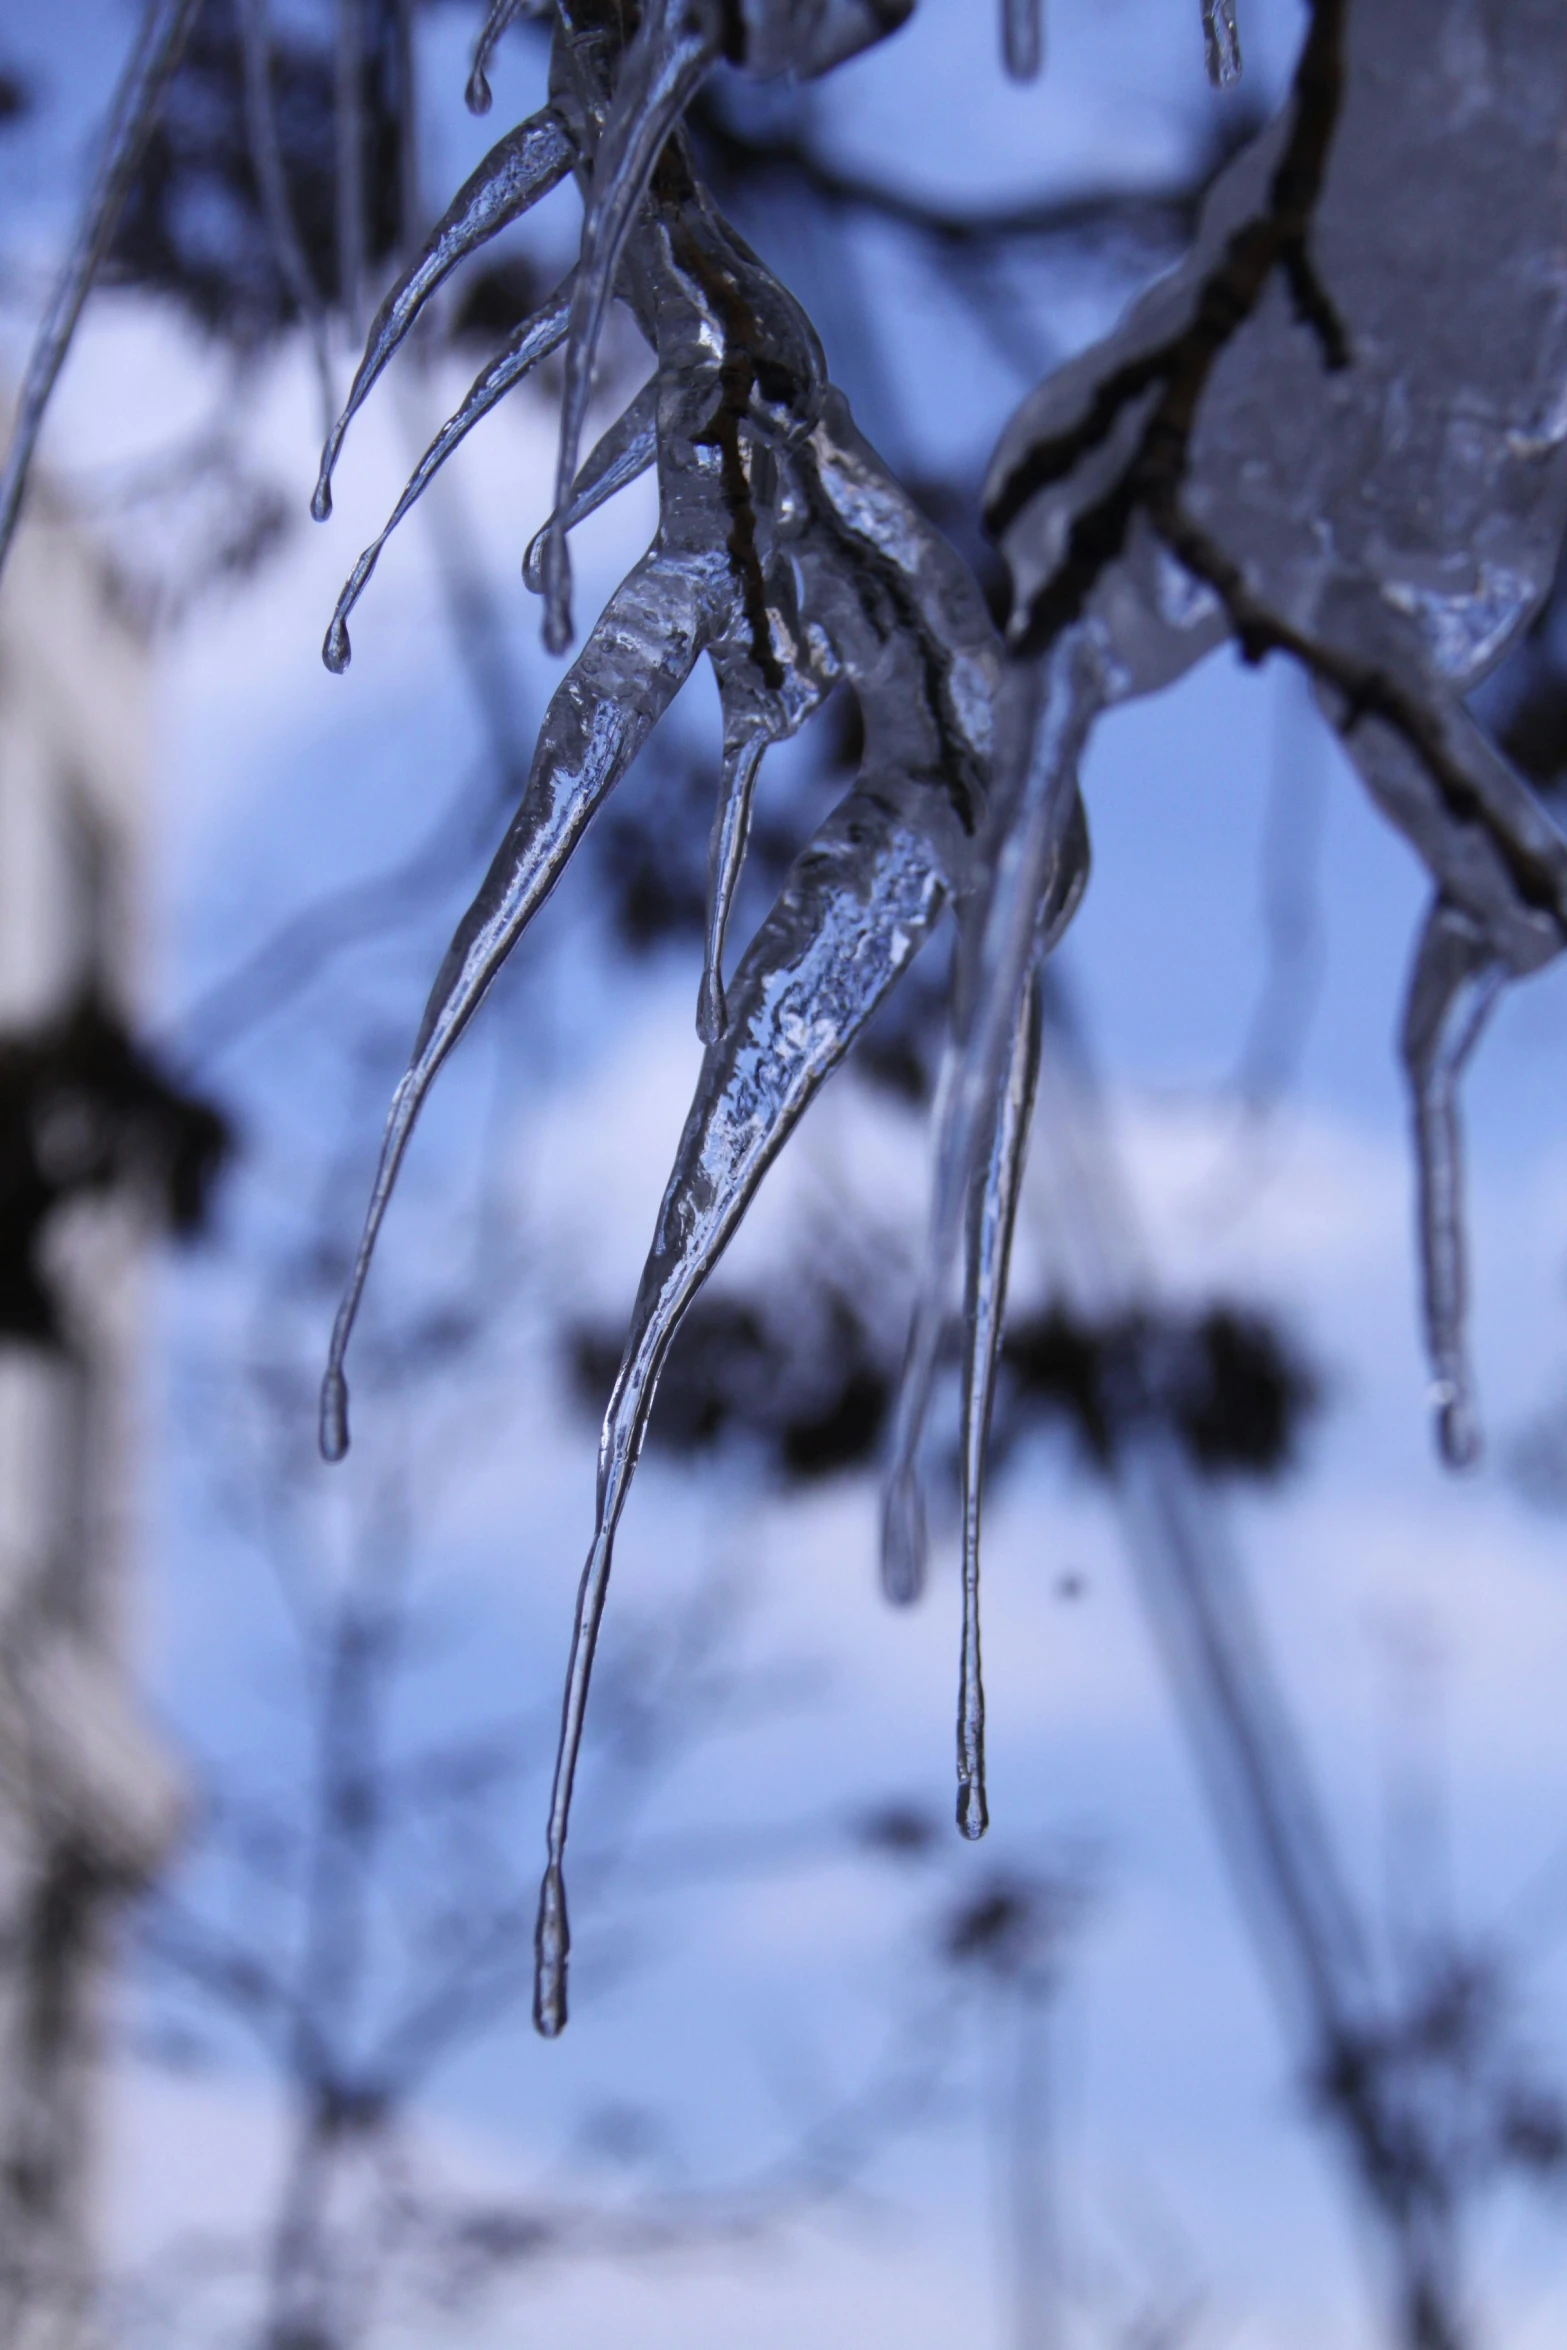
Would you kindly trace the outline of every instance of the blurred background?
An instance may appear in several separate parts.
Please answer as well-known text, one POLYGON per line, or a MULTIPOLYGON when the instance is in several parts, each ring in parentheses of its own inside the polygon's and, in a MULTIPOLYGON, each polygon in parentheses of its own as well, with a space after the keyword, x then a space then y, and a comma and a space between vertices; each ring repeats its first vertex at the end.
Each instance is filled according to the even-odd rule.
MULTIPOLYGON (((382 1242, 356 1349, 356 1448, 344 1468, 315 1457, 314 1395, 386 1108, 452 925, 502 834, 560 665, 541 648, 521 551, 545 519, 560 380, 548 365, 456 457, 387 548, 343 679, 318 658, 337 590, 421 451, 505 334, 568 264, 580 214, 570 183, 467 266, 356 423, 337 477, 336 517, 310 521, 324 364, 340 399, 365 316, 460 180, 509 123, 542 102, 547 26, 520 21, 493 67, 487 122, 464 111, 478 9, 272 0, 270 74, 305 280, 280 269, 249 141, 241 15, 206 0, 142 161, 45 431, 43 466, 0 600, 0 2335, 69 2349, 107 2339, 314 2350, 458 2336, 476 2342, 1173 2349, 1557 2344, 1567 2323, 1567 977, 1549 972, 1504 1002, 1468 1081, 1477 1352, 1487 1449, 1463 1478, 1435 1464, 1418 1346, 1406 1109, 1393 1056, 1423 886, 1362 798, 1302 687, 1227 656, 1099 728, 1085 776, 1095 873, 1057 964, 994 1438, 985 1595, 991 1832, 967 1846, 951 1824, 958 1606, 954 1434, 931 1460, 936 1571, 917 1608, 878 1595, 876 1471, 919 1253, 943 1010, 938 944, 805 1122, 670 1360, 618 1554, 573 1840, 573 2020, 556 2043, 531 2028, 532 1908, 576 1578, 591 1528, 596 1426, 698 1061, 694 1009, 717 695, 695 678, 518 950, 422 1120, 382 1242), (1162 1442, 1133 1460, 1116 1411, 1128 1360, 1157 1365, 1162 1442), (358 232, 344 243, 343 154, 356 154, 358 232)), ((1056 0, 1037 84, 1006 81, 980 0, 943 0, 822 87, 709 86, 692 137, 718 202, 800 298, 862 428, 991 586, 976 493, 995 435, 1024 392, 1181 253, 1206 180, 1278 99, 1304 22, 1295 0, 1246 0, 1246 75, 1217 96, 1205 76, 1196 0, 1056 0)), ((17 377, 74 222, 138 14, 125 0, 0 6, 0 360, 17 377)), ((763 773, 741 930, 752 927, 857 755, 854 709, 833 702, 763 773)), ((1549 794, 1567 771, 1567 602, 1487 687, 1483 713, 1549 794)), ((655 493, 645 479, 578 531, 579 611, 589 616, 647 543, 655 493)), ((612 332, 602 422, 647 371, 629 323, 612 332)))

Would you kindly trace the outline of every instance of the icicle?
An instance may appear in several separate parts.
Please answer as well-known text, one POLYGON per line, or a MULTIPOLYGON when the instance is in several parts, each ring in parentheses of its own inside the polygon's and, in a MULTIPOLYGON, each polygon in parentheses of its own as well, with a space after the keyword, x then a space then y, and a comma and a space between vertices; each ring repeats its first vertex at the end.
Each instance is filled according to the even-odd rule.
POLYGON ((722 973, 725 936, 746 847, 755 781, 771 735, 767 729, 754 724, 744 732, 727 725, 718 805, 710 843, 704 967, 699 993, 696 1025, 700 1039, 713 1046, 723 1033, 728 1018, 722 973))
POLYGON ((1040 1008, 1037 981, 1028 987, 982 1179, 972 1186, 968 1214, 961 1455, 963 1602, 957 1744, 957 1825, 971 1841, 983 1835, 988 1824, 984 1766, 984 1710, 980 1630, 980 1527, 985 1453, 1003 1325, 1008 1266, 1039 1065, 1040 1008))
POLYGON ((1205 64, 1210 84, 1216 88, 1228 88, 1241 77, 1242 65, 1235 0, 1203 0, 1202 18, 1205 64))
POLYGON ((429 296, 457 264, 554 188, 570 169, 574 152, 563 121, 547 108, 505 135, 469 178, 427 240, 415 262, 386 297, 371 326, 366 347, 343 410, 326 441, 311 511, 321 521, 331 513, 331 479, 347 428, 429 296))
POLYGON ((708 1051, 664 1199, 601 1436, 595 1530, 578 1597, 548 1828, 548 1859, 539 1909, 534 2020, 551 2037, 566 2023, 567 1934, 563 1866, 572 1793, 599 1624, 606 1596, 614 1536, 627 1497, 665 1354, 687 1307, 725 1247, 765 1173, 819 1089, 928 935, 945 897, 940 856, 922 822, 898 804, 909 793, 861 785, 848 795, 802 855, 735 977, 728 1027, 708 1051))
POLYGON ((919 1480, 919 1456, 945 1319, 947 1288, 972 1177, 999 1114, 1025 989, 1039 953, 1038 924, 1044 918, 1051 944, 1071 918, 1086 881, 1087 838, 1075 781, 1077 756, 1101 700, 1097 670, 1084 628, 1065 631, 1043 663, 1037 685, 1023 669, 1011 673, 1010 717, 1027 728, 1026 767, 1014 809, 993 812, 992 827, 1001 837, 988 899, 966 918, 954 1039, 945 1058, 934 1118, 938 1143, 926 1261, 894 1407, 882 1520, 881 1574, 884 1592, 897 1605, 913 1600, 923 1586, 926 1527, 919 1480))
POLYGON ((300 315, 309 337, 318 380, 323 436, 330 431, 336 410, 325 308, 309 268, 290 201, 280 145, 272 89, 270 37, 265 0, 240 0, 238 14, 241 39, 247 138, 277 270, 300 315))
POLYGON ((488 78, 488 69, 503 33, 520 17, 537 13, 533 0, 493 0, 475 46, 470 73, 465 92, 465 102, 469 111, 477 115, 489 113, 492 103, 492 94, 488 78))
POLYGON ((363 104, 364 60, 360 0, 336 0, 337 34, 335 101, 335 212, 339 302, 352 337, 359 335, 366 263, 363 104))
POLYGON ((1037 78, 1042 68, 1044 40, 1044 0, 1003 0, 1003 53, 1006 70, 1013 79, 1027 81, 1037 78))
POLYGON ((1467 1298, 1463 1204, 1462 1143, 1456 1093, 1462 1070, 1498 997, 1506 974, 1476 921, 1440 899, 1427 919, 1413 966, 1402 1034, 1403 1059, 1412 1091, 1424 1314, 1439 1450, 1450 1467, 1469 1466, 1481 1449, 1464 1340, 1467 1298))
POLYGON ((717 25, 683 17, 675 0, 650 0, 637 32, 619 67, 611 108, 594 158, 591 193, 584 222, 567 351, 554 515, 547 528, 543 556, 546 648, 558 654, 572 637, 570 566, 563 517, 570 505, 598 342, 625 241, 663 145, 720 52, 717 25))
POLYGON ((424 453, 381 533, 362 553, 339 598, 323 647, 323 661, 335 674, 347 669, 352 654, 346 622, 375 568, 384 545, 449 456, 470 431, 520 381, 565 339, 572 290, 568 277, 548 302, 515 330, 503 351, 477 378, 457 411, 448 419, 424 453))
POLYGON ((9 551, 45 411, 67 354, 85 299, 115 231, 123 202, 169 80, 177 66, 201 0, 148 0, 138 36, 117 86, 107 133, 77 232, 33 344, 17 402, 11 439, 0 484, 0 567, 9 551))
MULTIPOLYGON (((645 472, 656 460, 659 387, 656 375, 645 384, 585 460, 573 485, 571 502, 562 525, 567 533, 645 472)), ((544 577, 543 558, 548 522, 529 543, 523 558, 524 583, 535 594, 543 593, 544 577)))
POLYGON ((415 1121, 430 1086, 519 936, 556 883, 592 814, 633 759, 692 668, 704 641, 705 622, 696 593, 682 575, 656 554, 646 557, 617 592, 549 705, 519 811, 472 906, 459 925, 427 1004, 409 1067, 394 1096, 359 1248, 335 1322, 321 1399, 320 1445, 326 1459, 339 1460, 348 1448, 347 1391, 342 1366, 379 1230, 415 1121))

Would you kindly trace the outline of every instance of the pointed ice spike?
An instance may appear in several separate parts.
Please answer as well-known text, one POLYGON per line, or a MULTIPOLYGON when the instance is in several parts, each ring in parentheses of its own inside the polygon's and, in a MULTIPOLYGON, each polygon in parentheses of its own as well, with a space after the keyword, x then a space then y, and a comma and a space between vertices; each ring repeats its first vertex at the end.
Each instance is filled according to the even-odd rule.
POLYGON ((311 510, 319 521, 331 512, 331 478, 349 424, 414 321, 426 300, 458 263, 554 188, 572 165, 573 151, 563 122, 547 108, 505 135, 469 178, 427 240, 415 262, 386 297, 374 321, 346 403, 325 444, 311 510))
MULTIPOLYGON (((577 474, 563 527, 567 534, 650 467, 657 458, 658 381, 656 377, 646 383, 596 445, 577 474)), ((523 558, 524 583, 535 595, 544 592, 544 553, 549 526, 548 522, 529 543, 523 558)))
POLYGON ((341 1459, 348 1441, 344 1358, 380 1227, 413 1127, 432 1082, 524 928, 553 888, 595 809, 626 769, 689 674, 703 645, 705 622, 692 584, 657 555, 648 556, 619 589, 549 704, 520 808, 477 896, 458 928, 429 998, 407 1072, 394 1095, 361 1240, 335 1323, 321 1400, 320 1441, 325 1458, 341 1459))
POLYGON ((592 187, 583 228, 566 362, 554 514, 547 530, 542 565, 546 602, 545 647, 558 655, 571 639, 570 571, 563 517, 569 506, 591 386, 594 358, 625 242, 663 145, 721 51, 719 12, 687 7, 682 0, 649 0, 635 37, 621 62, 610 108, 594 159, 592 187))
POLYGON ((1036 665, 1010 668, 998 706, 1000 786, 991 819, 991 870, 983 907, 976 910, 969 978, 959 992, 951 1070, 941 1106, 925 1284, 931 1311, 939 1315, 949 1270, 956 1256, 970 1179, 986 1145, 1007 1070, 1025 991, 1039 954, 1039 926, 1063 892, 1067 914, 1052 924, 1058 934, 1075 903, 1082 876, 1073 870, 1077 844, 1086 840, 1075 776, 1084 741, 1105 696, 1092 624, 1078 623, 1064 632, 1036 665))
POLYGON ((473 52, 470 75, 465 90, 465 104, 470 112, 482 116, 491 110, 492 94, 488 78, 488 68, 504 31, 521 15, 533 12, 525 0, 493 0, 473 52))
POLYGON ((325 309, 301 242, 289 195, 278 132, 271 73, 271 46, 266 0, 240 0, 238 14, 241 43, 247 141, 278 273, 308 333, 318 381, 323 437, 330 429, 336 410, 325 309))
POLYGON ((1476 922, 1454 907, 1438 899, 1429 916, 1415 955, 1403 1026, 1402 1053, 1411 1089, 1416 1156, 1424 1318, 1439 1450, 1450 1467, 1468 1466, 1479 1456, 1480 1444, 1465 1343, 1467 1304, 1461 1134, 1457 1097, 1460 1075, 1502 987, 1505 972, 1476 922))
POLYGON ((724 1032, 727 1016, 722 972, 725 937, 746 848, 755 781, 770 737, 767 731, 754 726, 744 733, 727 729, 719 798, 710 844, 704 967, 699 994, 696 1025, 700 1039, 713 1046, 724 1032))
POLYGON ((381 533, 362 553, 341 594, 323 646, 323 661, 336 674, 346 669, 352 654, 346 622, 374 571, 384 545, 460 442, 537 364, 564 341, 570 309, 571 282, 568 277, 544 306, 515 329, 502 353, 481 372, 461 404, 428 446, 381 533))
POLYGON ((1087 880, 1088 837, 1075 782, 1077 756, 1100 701, 1097 671, 1083 630, 1066 631, 1035 673, 1020 667, 1010 672, 1002 712, 1011 736, 1010 765, 1024 769, 1022 782, 991 822, 1002 843, 986 902, 964 909, 953 1039, 944 1060, 934 1115, 937 1149, 926 1259, 893 1409, 882 1520, 881 1577, 886 1597, 901 1605, 919 1595, 924 1575, 924 1515, 919 1483, 921 1446, 945 1321, 948 1284, 973 1170, 988 1142, 999 1109, 1029 973, 1068 925, 1087 880))
POLYGON ((1006 1282, 1039 1065, 1041 1018, 1037 983, 1028 987, 986 1162, 971 1192, 968 1211, 961 1456, 961 1504, 963 1539, 963 1607, 957 1741, 957 1825, 966 1838, 978 1839, 988 1826, 984 1762, 984 1709, 980 1630, 980 1529, 984 1462, 1004 1318, 1006 1282))
POLYGON ((201 0, 147 0, 140 29, 117 88, 109 122, 78 229, 31 349, 17 401, 10 444, 0 479, 0 567, 9 549, 44 416, 90 287, 114 234, 125 196, 169 81, 178 63, 201 0))
POLYGON ((1026 81, 1037 78, 1042 68, 1044 39, 1044 0, 1003 0, 1003 54, 1006 71, 1013 80, 1026 81))
POLYGON ((942 855, 923 823, 902 804, 913 796, 894 784, 871 789, 861 783, 829 818, 799 860, 736 975, 726 1032, 708 1051, 660 1213, 601 1437, 594 1537, 579 1591, 549 1819, 547 1865, 539 1909, 535 2018, 550 2036, 566 2022, 566 1950, 563 1866, 572 1794, 597 1636, 608 1586, 614 1536, 628 1494, 663 1361, 684 1313, 732 1235, 764 1175, 815 1095, 927 936, 945 899, 942 855))
POLYGON ((1216 88, 1228 88, 1240 78, 1242 65, 1235 0, 1203 0, 1202 19, 1205 65, 1210 84, 1216 88))

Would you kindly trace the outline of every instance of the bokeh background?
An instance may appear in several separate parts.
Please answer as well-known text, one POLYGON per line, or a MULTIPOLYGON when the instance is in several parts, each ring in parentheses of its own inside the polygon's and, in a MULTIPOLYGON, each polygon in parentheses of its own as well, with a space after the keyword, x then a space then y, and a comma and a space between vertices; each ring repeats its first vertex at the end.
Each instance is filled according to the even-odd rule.
MULTIPOLYGON (((532 1907, 571 1607, 591 1523, 596 1419, 700 1056, 693 1021, 717 697, 698 676, 521 948, 434 1094, 386 1227, 357 1348, 355 1451, 339 1470, 314 1457, 314 1388, 385 1113, 440 953, 502 830, 556 676, 518 566, 548 507, 558 378, 547 369, 474 435, 387 549, 337 679, 318 652, 339 585, 489 349, 571 258, 579 210, 569 185, 463 274, 355 424, 326 528, 307 518, 321 418, 309 340, 277 290, 242 156, 235 16, 210 0, 51 412, 37 509, 6 590, 0 792, 48 791, 16 753, 20 672, 116 775, 97 827, 113 855, 96 997, 119 1007, 147 1089, 90 1219, 28 1225, 111 1396, 97 1541, 140 1728, 104 1767, 145 1783, 146 1882, 94 1962, 102 2064, 85 2099, 99 2323, 127 2342, 783 2343, 1336 2350, 1394 2340, 1375 2214, 1232 1800, 1238 1764, 1157 1635, 1158 1544, 1093 1453, 1093 1352, 1131 1312, 1180 1338, 1196 1526, 1255 1613, 1256 1770, 1303 1768, 1401 2063, 1399 2107, 1446 2164, 1472 2340, 1543 2350, 1567 2323, 1567 1730, 1567 980, 1550 972, 1502 1004, 1468 1081, 1476 1342, 1487 1454, 1463 1479, 1437 1467, 1425 1413, 1397 1020, 1424 889, 1290 675, 1226 658, 1099 728, 1084 777, 1096 871, 1061 958, 995 1446, 985 1582, 992 1832, 968 1847, 950 1824, 958 1608, 951 1457, 933 1458, 936 1572, 912 1611, 878 1597, 876 1461, 922 1236, 940 957, 809 1114, 675 1359, 621 1539, 575 1832, 573 2021, 550 2045, 529 2024, 532 1907)), ((976 485, 1012 406, 1180 252, 1204 180, 1282 90, 1304 12, 1248 0, 1239 89, 1207 88, 1196 0, 1054 0, 1044 79, 1011 86, 981 0, 923 0, 909 28, 816 90, 711 89, 695 131, 720 201, 810 310, 863 429, 977 564, 976 485)), ((0 354, 19 376, 136 20, 122 0, 0 6, 0 354)), ((462 107, 475 8, 414 9, 412 140, 378 120, 368 146, 375 284, 393 269, 399 186, 427 224, 502 127, 542 102, 547 42, 524 23, 501 46, 487 123, 462 107)), ((855 720, 837 706, 764 768, 746 929, 845 777, 855 720)), ((311 0, 273 1, 298 202, 330 246, 332 25, 311 0)), ((48 934, 11 1005, 8 1117, 89 971, 30 888, 13 922, 48 934)), ((5 1348, 13 1493, 59 1440, 62 1341, 15 1311, 5 1348)), ((1548 788, 1567 755, 1548 624, 1486 704, 1548 788)), ((653 528, 646 481, 577 532, 580 614, 592 614, 653 528)), ((647 368, 628 325, 607 346, 604 421, 647 368)), ((341 396, 352 344, 334 312, 329 356, 341 396)))

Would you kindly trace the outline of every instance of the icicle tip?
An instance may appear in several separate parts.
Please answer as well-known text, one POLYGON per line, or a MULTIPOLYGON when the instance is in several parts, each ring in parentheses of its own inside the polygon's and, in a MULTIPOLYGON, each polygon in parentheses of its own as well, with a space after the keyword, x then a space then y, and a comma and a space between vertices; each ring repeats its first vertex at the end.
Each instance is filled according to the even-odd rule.
POLYGON ((346 1380, 340 1368, 333 1366, 325 1374, 321 1391, 319 1421, 319 1447, 323 1459, 330 1463, 340 1462, 349 1451, 348 1393, 346 1380))
POLYGON ((322 644, 322 658, 324 665, 331 673, 339 675, 345 672, 351 662, 352 648, 346 620, 341 613, 335 613, 322 644))
POLYGON ((881 1560, 881 1580, 885 1596, 896 1605, 908 1605, 920 1595, 925 1579, 927 1536, 923 1496, 917 1471, 910 1466, 897 1470, 889 1480, 884 1501, 881 1560))
POLYGON ((555 2038, 564 2030, 568 2017, 566 1978, 570 1939, 563 1879, 559 1864, 551 1861, 542 1881, 535 1939, 534 2027, 542 2037, 555 2038))
POLYGON ((465 90, 465 104, 469 112, 477 116, 484 116, 490 112, 493 101, 493 94, 482 64, 476 61, 469 76, 465 90))
POLYGON ((988 1807, 983 1779, 965 1778, 960 1781, 956 1804, 956 1823, 961 1834, 969 1841, 978 1841, 986 1834, 989 1824, 988 1807))
POLYGON ((704 970, 699 992, 696 1016, 697 1035, 704 1046, 713 1046, 721 1040, 727 1025, 727 1006, 722 980, 715 970, 709 968, 704 970))
POLYGON ((328 465, 324 461, 309 504, 312 517, 316 522, 324 522, 331 518, 333 506, 330 471, 328 465))
POLYGON ((1483 1448, 1478 1420, 1470 1397, 1452 1381, 1433 1382, 1431 1397, 1438 1451, 1443 1462, 1449 1469, 1464 1470, 1478 1465, 1483 1448))

